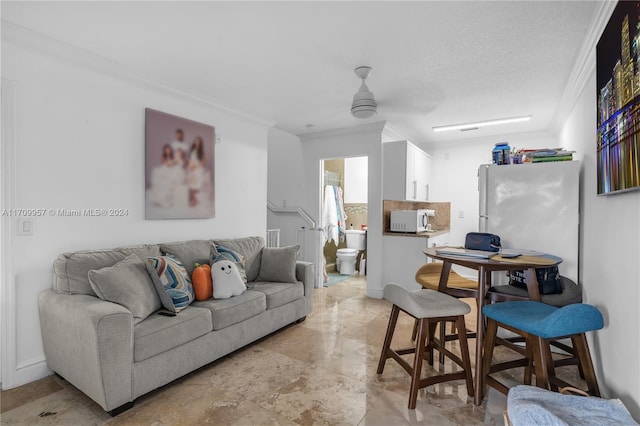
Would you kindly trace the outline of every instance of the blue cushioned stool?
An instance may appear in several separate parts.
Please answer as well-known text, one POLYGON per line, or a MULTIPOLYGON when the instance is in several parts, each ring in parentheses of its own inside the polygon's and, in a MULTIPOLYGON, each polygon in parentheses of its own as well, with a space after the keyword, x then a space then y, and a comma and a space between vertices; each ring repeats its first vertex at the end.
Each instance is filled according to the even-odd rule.
POLYGON ((483 364, 484 386, 491 386, 507 395, 508 390, 506 386, 491 376, 492 373, 520 366, 525 366, 525 384, 530 384, 532 367, 535 367, 536 382, 537 386, 557 391, 559 386, 564 387, 572 385, 556 377, 549 342, 563 338, 571 338, 578 360, 578 365, 584 375, 588 388, 588 393, 595 396, 600 396, 595 374, 585 335, 586 332, 601 329, 604 323, 601 313, 594 306, 579 303, 564 306, 560 308, 535 301, 512 301, 483 306, 482 312, 487 319, 483 364), (492 364, 493 352, 495 346, 498 327, 504 328, 525 338, 526 346, 524 359, 497 364, 492 364))
POLYGON ((432 290, 423 290, 409 291, 396 284, 388 284, 384 289, 384 298, 393 304, 386 334, 376 374, 382 374, 387 359, 392 358, 398 362, 411 376, 410 396, 408 405, 409 409, 415 409, 419 389, 434 384, 454 380, 465 380, 468 396, 473 397, 473 383, 466 334, 464 315, 470 312, 471 308, 466 304, 449 295, 432 290), (400 310, 418 320, 418 334, 415 347, 394 350, 390 347, 400 310), (421 379, 422 363, 424 358, 429 355, 429 348, 433 348, 444 354, 461 367, 462 371, 446 373, 421 379), (430 325, 439 322, 455 322, 460 345, 461 357, 454 354, 437 341, 432 334, 430 325), (412 366, 400 356, 408 354, 415 354, 412 366))

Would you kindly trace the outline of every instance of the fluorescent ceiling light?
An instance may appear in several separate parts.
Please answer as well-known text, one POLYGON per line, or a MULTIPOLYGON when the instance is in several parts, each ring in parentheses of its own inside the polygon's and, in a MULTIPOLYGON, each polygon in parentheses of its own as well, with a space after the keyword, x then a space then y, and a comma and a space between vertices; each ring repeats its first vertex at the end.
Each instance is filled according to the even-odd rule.
POLYGON ((495 125, 505 124, 528 121, 533 117, 529 114, 528 116, 524 116, 505 118, 476 122, 439 126, 437 126, 432 128, 434 132, 439 132, 455 130, 459 130, 463 131, 483 127, 495 125))

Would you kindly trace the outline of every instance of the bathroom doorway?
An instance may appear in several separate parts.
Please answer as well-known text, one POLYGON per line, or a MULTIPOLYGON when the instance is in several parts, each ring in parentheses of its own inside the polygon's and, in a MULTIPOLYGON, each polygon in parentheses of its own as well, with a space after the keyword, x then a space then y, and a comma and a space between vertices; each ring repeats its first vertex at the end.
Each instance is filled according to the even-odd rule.
POLYGON ((362 276, 366 275, 366 237, 368 218, 368 156, 329 159, 321 160, 321 187, 320 192, 321 200, 320 225, 323 231, 322 247, 324 271, 323 278, 323 285, 327 287, 350 278, 355 275, 362 276))

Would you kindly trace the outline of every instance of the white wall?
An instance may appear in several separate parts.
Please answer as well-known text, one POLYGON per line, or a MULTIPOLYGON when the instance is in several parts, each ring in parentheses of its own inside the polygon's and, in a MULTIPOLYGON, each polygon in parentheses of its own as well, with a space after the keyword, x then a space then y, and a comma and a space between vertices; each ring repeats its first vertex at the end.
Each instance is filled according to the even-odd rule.
POLYGON ((606 397, 621 399, 636 419, 640 419, 640 203, 640 191, 597 197, 596 174, 596 91, 595 66, 593 71, 583 92, 562 129, 560 140, 568 148, 576 150, 581 161, 581 216, 580 275, 584 290, 585 301, 598 307, 605 317, 605 329, 590 334, 591 351, 595 361, 600 386, 606 397))
MULTIPOLYGON (((66 251, 115 247, 121 245, 201 238, 264 235, 266 227, 267 126, 197 100, 192 97, 138 80, 99 70, 103 64, 93 64, 91 56, 54 44, 50 50, 45 42, 32 48, 30 39, 24 43, 3 39, 2 52, 2 77, 16 82, 15 140, 2 140, 3 144, 16 144, 13 158, 2 158, 3 166, 15 162, 15 173, 10 194, 3 194, 3 201, 15 199, 15 203, 5 208, 79 209, 86 208, 120 208, 129 210, 126 217, 38 217, 33 236, 15 236, 15 230, 4 256, 8 256, 9 280, 3 280, 3 325, 11 324, 11 314, 15 310, 15 326, 3 330, 3 387, 13 387, 46 375, 38 318, 37 299, 39 293, 51 287, 52 264, 57 255, 66 251), (145 106, 213 125, 221 139, 221 144, 216 145, 215 171, 216 177, 216 218, 207 220, 144 221, 144 112, 145 106)), ((7 168, 3 167, 3 180, 7 179, 7 168)))
POLYGON ((345 158, 344 169, 344 203, 361 203, 366 204, 368 201, 368 193, 367 189, 368 185, 368 157, 352 157, 350 158, 345 158))
POLYGON ((431 145, 423 145, 422 148, 432 155, 431 200, 451 203, 451 231, 449 241, 450 245, 464 245, 465 235, 469 232, 478 231, 479 198, 477 182, 477 174, 480 164, 491 164, 491 152, 497 142, 507 141, 514 148, 533 148, 556 147, 558 143, 557 138, 546 132, 539 133, 506 135, 498 137, 487 137, 463 140, 431 145))
MULTIPOLYGON (((268 134, 268 151, 267 184, 268 200, 278 207, 302 207, 304 203, 304 193, 308 191, 310 187, 303 169, 303 156, 302 147, 299 137, 273 127, 268 134)), ((280 229, 280 242, 282 247, 297 243, 297 230, 304 226, 308 228, 310 224, 304 221, 299 215, 290 213, 274 213, 268 210, 267 219, 268 228, 280 229)), ((307 211, 317 222, 318 218, 315 211, 307 211)))
MULTIPOLYGON (((368 209, 367 264, 367 294, 372 297, 382 298, 381 270, 382 252, 381 154, 382 150, 381 141, 384 123, 373 124, 306 135, 302 141, 297 137, 281 131, 272 130, 269 134, 269 171, 268 198, 273 201, 286 199, 289 206, 303 208, 320 224, 320 186, 321 182, 320 161, 325 159, 364 156, 368 156, 368 199, 381 201, 369 203, 368 209), (284 182, 286 186, 282 187, 276 182, 284 182), (300 165, 291 164, 301 159, 300 165)), ((271 213, 269 217, 269 227, 276 223, 271 213)), ((282 218, 279 224, 287 226, 282 218)))

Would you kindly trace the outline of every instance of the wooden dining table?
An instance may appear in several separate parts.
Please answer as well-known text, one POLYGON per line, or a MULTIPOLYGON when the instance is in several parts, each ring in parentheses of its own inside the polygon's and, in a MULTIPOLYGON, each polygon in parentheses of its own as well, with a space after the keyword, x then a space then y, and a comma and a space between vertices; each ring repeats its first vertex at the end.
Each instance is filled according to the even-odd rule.
POLYGON ((540 301, 540 296, 537 278, 535 272, 535 268, 555 266, 562 262, 561 258, 547 254, 534 256, 530 255, 524 255, 513 258, 504 258, 498 254, 490 259, 437 253, 438 248, 427 248, 422 251, 430 258, 442 261, 443 265, 439 283, 438 291, 458 297, 454 288, 448 288, 447 284, 452 265, 458 265, 478 271, 478 289, 476 297, 477 313, 476 347, 474 385, 474 403, 479 406, 483 400, 482 377, 482 361, 484 341, 484 320, 482 312, 482 308, 485 304, 487 292, 491 286, 491 273, 498 271, 505 271, 524 270, 529 298, 533 300, 540 301))

